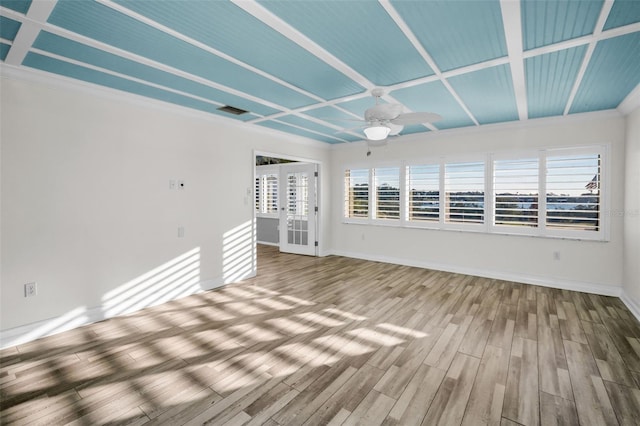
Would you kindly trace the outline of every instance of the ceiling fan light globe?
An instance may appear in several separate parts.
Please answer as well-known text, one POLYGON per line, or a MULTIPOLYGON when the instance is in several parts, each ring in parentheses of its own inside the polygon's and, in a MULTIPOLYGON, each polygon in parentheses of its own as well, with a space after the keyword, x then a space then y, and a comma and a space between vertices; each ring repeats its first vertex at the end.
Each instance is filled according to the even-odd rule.
POLYGON ((374 141, 383 140, 388 136, 391 129, 386 126, 371 126, 364 129, 364 132, 367 138, 374 141))

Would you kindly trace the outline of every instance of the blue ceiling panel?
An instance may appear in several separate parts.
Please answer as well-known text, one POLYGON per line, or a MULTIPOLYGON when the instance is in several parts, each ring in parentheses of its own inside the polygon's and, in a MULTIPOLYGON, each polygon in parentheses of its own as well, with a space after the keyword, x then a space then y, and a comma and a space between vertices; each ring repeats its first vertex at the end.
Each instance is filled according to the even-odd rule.
POLYGON ((603 29, 606 30, 619 27, 630 24, 640 22, 640 1, 636 0, 616 0, 613 4, 610 12, 603 29))
POLYGON ((3 16, 0 16, 0 37, 1 37, 7 40, 14 41, 16 35, 21 25, 21 23, 3 16))
POLYGON ((506 64, 452 77, 448 80, 452 87, 480 124, 514 121, 519 119, 511 75, 510 67, 506 64))
POLYGON ((268 115, 280 112, 280 111, 269 107, 219 90, 127 59, 63 38, 42 30, 34 43, 34 47, 49 52, 99 67, 154 83, 160 85, 201 97, 223 104, 229 105, 262 115, 268 115))
POLYGON ((285 116, 281 116, 276 120, 291 124, 311 130, 329 135, 334 135, 338 130, 331 128, 295 115, 289 115, 285 116))
MULTIPOLYGON (((360 130, 361 136, 355 136, 351 134, 342 132, 341 133, 337 133, 336 136, 349 142, 353 142, 360 141, 365 139, 364 135, 360 130)), ((357 130, 353 130, 354 132, 358 132, 357 130)))
POLYGON ((522 6, 521 11, 523 31, 523 41, 524 51, 579 37, 592 33, 605 0, 558 1, 554 0, 522 0, 522 6))
POLYGON ((439 80, 434 82, 428 83, 412 87, 400 89, 392 92, 391 95, 401 103, 415 112, 433 112, 441 115, 444 119, 432 124, 439 129, 444 129, 474 125, 473 121, 469 117, 464 110, 442 83, 439 80))
POLYGON ((217 110, 217 106, 185 96, 177 94, 129 80, 104 73, 56 59, 29 52, 22 65, 29 67, 96 84, 131 93, 211 113, 240 120, 245 121, 257 118, 254 114, 246 114, 238 116, 232 116, 217 110))
POLYGON ((400 14, 441 70, 445 71, 507 55, 500 5, 499 0, 469 1, 441 1, 392 1, 393 6, 400 14))
POLYGON ((571 91, 585 54, 587 47, 584 45, 573 48, 550 53, 532 57, 525 60, 525 69, 529 118, 537 118, 563 114, 571 91))
POLYGON ((15 11, 23 14, 27 13, 32 2, 31 0, 1 0, 1 6, 15 11))
POLYGON ((0 43, 0 60, 4 61, 11 47, 10 45, 4 43, 0 43))
POLYGON ((624 99, 640 82, 640 32, 637 32, 598 42, 575 97, 569 113, 574 113, 616 108, 624 99))
POLYGON ((406 125, 400 134, 403 135, 413 134, 418 133, 423 133, 431 131, 430 129, 421 124, 416 124, 412 125, 406 125))
MULTIPOLYGON (((332 122, 340 123, 341 126, 346 122, 351 122, 358 119, 358 118, 339 109, 332 106, 325 106, 319 108, 308 110, 303 112, 303 114, 308 115, 312 117, 332 122)), ((359 116, 362 117, 361 110, 359 116)))
POLYGON ((69 0, 59 0, 48 21, 53 24, 94 39, 173 67, 220 83, 224 85, 289 108, 301 107, 314 103, 313 99, 219 57, 208 53, 188 43, 184 42, 96 2, 69 0))
POLYGON ((260 1, 261 5, 290 24, 376 85, 389 85, 433 74, 431 69, 380 4, 373 1, 317 1, 260 1))
POLYGON ((302 136, 331 144, 344 142, 339 139, 321 135, 283 123, 278 122, 269 120, 271 121, 264 121, 256 123, 258 125, 285 132, 302 136))
POLYGON ((48 9, 42 0, 0 0, 0 64, 19 70, 36 68, 73 79, 243 121, 265 132, 270 128, 328 143, 342 143, 365 139, 362 128, 365 111, 377 103, 370 93, 378 86, 385 94, 378 102, 400 102, 407 112, 435 112, 444 118, 437 123, 406 126, 399 135, 405 135, 518 120, 524 108, 528 119, 616 108, 640 84, 640 0, 154 0, 55 0, 48 9), (21 52, 28 52, 25 64, 7 65, 19 43, 21 52), (224 104, 250 112, 235 117, 216 110, 224 104), (22 22, 40 30, 36 38, 22 37, 22 22), (523 41, 507 48, 507 38, 514 29, 523 41), (512 80, 514 66, 524 66, 523 81, 512 80))
POLYGON ((364 88, 346 76, 278 32, 269 27, 231 2, 211 1, 190 2, 190 8, 185 8, 183 3, 166 1, 161 2, 118 0, 116 2, 153 20, 240 60, 307 91, 326 99, 332 99, 362 92, 364 88))

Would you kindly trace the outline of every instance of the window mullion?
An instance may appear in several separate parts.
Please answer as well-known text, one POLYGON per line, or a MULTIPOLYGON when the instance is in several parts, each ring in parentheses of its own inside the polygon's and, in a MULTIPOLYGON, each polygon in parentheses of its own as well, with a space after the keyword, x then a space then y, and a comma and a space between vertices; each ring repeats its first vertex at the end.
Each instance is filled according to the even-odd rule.
POLYGON ((546 156, 546 152, 541 151, 539 157, 539 185, 538 208, 538 219, 539 235, 546 235, 547 206, 547 189, 546 183, 547 175, 546 156))
POLYGON ((485 220, 485 224, 487 231, 493 229, 495 222, 495 205, 494 192, 495 194, 494 185, 494 175, 493 156, 492 154, 488 154, 485 161, 485 189, 484 187, 485 197, 484 204, 485 210, 484 214, 485 220))

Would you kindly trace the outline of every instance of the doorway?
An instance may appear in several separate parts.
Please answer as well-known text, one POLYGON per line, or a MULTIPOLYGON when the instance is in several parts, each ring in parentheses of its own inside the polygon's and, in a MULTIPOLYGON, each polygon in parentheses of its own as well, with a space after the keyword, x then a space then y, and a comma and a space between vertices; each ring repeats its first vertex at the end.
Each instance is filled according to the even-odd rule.
POLYGON ((302 159, 286 158, 272 154, 255 153, 255 216, 257 243, 278 246, 279 252, 318 256, 319 199, 318 194, 319 164, 302 159))

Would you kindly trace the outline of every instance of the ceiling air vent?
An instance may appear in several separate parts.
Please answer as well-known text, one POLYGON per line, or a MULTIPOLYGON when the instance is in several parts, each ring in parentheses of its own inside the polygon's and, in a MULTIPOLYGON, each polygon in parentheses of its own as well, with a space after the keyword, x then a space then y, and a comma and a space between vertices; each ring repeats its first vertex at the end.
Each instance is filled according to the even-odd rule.
POLYGON ((227 105, 224 106, 220 107, 219 106, 218 110, 235 115, 241 115, 247 113, 248 111, 231 106, 227 105))

